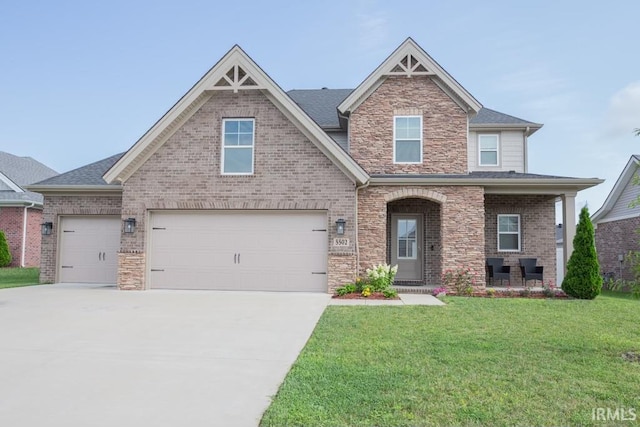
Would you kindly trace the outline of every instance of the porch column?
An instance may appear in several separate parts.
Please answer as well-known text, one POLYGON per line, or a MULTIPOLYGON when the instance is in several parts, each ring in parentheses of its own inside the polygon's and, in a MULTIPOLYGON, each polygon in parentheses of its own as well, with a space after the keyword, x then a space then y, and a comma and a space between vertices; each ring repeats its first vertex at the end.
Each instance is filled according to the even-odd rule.
POLYGON ((573 241, 576 231, 576 219, 575 202, 576 192, 571 193, 565 193, 561 195, 563 216, 563 253, 564 271, 566 272, 567 263, 573 251, 573 241))

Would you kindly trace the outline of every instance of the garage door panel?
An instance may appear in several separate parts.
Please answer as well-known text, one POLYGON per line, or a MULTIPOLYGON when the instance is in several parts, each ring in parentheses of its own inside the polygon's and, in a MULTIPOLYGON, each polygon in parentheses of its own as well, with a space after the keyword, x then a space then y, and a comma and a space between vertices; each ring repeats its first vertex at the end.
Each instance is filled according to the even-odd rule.
POLYGON ((327 247, 326 212, 236 212, 207 212, 151 212, 150 268, 149 277, 151 288, 245 290, 271 290, 326 291, 327 247))

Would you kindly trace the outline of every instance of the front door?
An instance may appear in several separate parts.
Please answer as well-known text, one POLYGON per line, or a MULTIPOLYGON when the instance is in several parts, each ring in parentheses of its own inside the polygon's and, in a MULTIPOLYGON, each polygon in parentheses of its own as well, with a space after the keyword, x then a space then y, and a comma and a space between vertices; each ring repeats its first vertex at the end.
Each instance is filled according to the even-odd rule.
POLYGON ((391 260, 393 265, 398 265, 398 271, 396 276, 396 280, 407 281, 417 281, 423 279, 423 261, 422 252, 423 236, 422 231, 423 227, 422 220, 422 215, 416 214, 398 214, 392 216, 391 260))

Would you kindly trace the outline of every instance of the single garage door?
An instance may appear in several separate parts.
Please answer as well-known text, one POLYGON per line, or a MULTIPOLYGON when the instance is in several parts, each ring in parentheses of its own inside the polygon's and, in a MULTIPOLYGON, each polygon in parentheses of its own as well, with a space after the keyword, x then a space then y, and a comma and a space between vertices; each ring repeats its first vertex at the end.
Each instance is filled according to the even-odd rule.
POLYGON ((60 219, 59 262, 58 281, 65 283, 104 283, 115 284, 117 280, 117 274, 118 262, 117 255, 120 245, 120 216, 65 216, 60 219))
POLYGON ((207 211, 193 212, 157 211, 150 214, 149 284, 151 288, 178 289, 195 289, 327 292, 327 217, 325 212, 259 211, 207 211))

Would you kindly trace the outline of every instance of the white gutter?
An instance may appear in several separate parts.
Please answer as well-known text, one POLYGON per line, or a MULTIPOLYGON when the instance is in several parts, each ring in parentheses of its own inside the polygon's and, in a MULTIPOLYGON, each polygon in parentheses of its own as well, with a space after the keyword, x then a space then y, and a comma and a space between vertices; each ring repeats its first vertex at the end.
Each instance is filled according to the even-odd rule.
POLYGON ((35 202, 31 202, 31 206, 24 206, 23 217, 23 227, 22 246, 21 261, 20 265, 21 267, 25 267, 26 246, 27 232, 27 222, 28 210, 29 208, 33 208, 35 206, 35 202))

